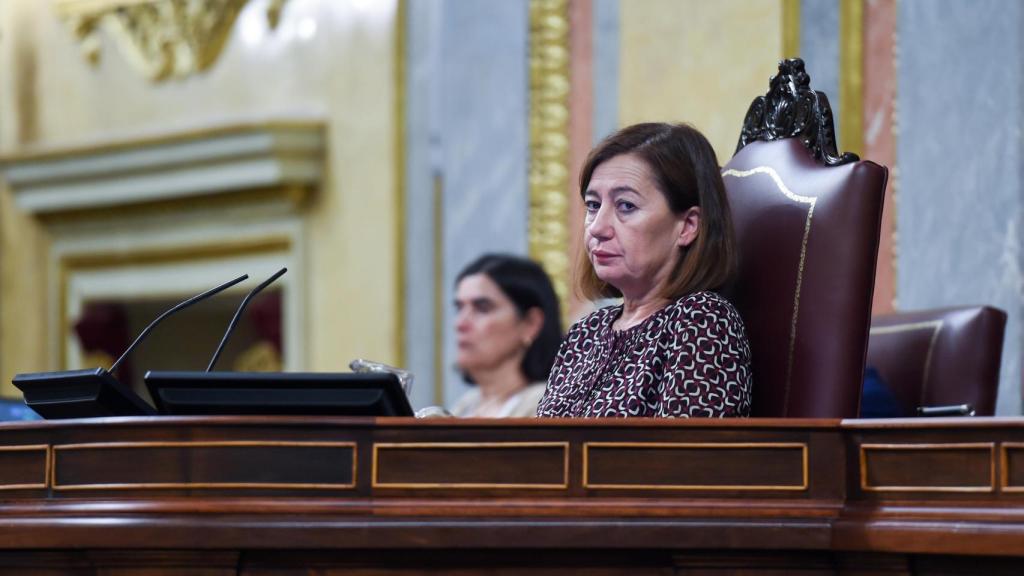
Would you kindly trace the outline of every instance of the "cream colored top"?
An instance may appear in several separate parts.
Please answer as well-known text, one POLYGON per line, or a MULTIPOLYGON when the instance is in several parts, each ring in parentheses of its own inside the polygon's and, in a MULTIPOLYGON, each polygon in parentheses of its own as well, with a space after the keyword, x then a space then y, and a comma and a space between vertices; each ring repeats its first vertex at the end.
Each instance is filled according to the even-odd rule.
MULTIPOLYGON (((509 397, 505 402, 496 417, 532 417, 536 416, 537 407, 544 393, 546 386, 546 382, 535 382, 509 397)), ((458 399, 451 410, 452 414, 457 417, 471 417, 479 405, 481 398, 479 387, 474 387, 458 399)))

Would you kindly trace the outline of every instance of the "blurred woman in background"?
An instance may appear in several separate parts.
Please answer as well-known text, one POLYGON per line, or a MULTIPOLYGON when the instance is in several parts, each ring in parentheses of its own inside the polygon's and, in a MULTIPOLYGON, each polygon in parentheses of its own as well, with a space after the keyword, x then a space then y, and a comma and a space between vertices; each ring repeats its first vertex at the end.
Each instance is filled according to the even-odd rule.
POLYGON ((535 416, 537 405, 543 394, 550 371, 562 339, 559 304, 549 277, 536 262, 523 257, 488 253, 470 264, 457 276, 455 302, 456 310, 457 364, 467 381, 475 386, 460 398, 452 408, 453 415, 460 417, 516 417, 535 416))

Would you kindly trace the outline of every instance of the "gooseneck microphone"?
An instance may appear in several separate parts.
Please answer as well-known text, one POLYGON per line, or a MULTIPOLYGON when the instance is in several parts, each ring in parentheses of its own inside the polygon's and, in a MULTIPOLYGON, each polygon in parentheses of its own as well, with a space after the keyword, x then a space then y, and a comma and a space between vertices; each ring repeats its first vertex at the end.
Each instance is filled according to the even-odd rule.
POLYGON ((46 419, 107 416, 146 415, 155 414, 155 410, 133 391, 115 378, 112 374, 122 362, 160 322, 172 314, 218 293, 247 279, 249 275, 244 275, 183 301, 162 314, 148 325, 109 369, 98 368, 52 372, 17 374, 11 382, 22 391, 27 405, 46 419))
POLYGON ((218 360, 228 340, 233 332, 245 309, 254 296, 268 286, 285 273, 287 272, 287 268, 285 267, 279 270, 269 278, 250 291, 241 302, 236 311, 225 332, 206 369, 206 372, 211 372, 218 360))
POLYGON ((113 364, 109 370, 110 373, 114 373, 119 365, 140 342, 160 323, 169 316, 181 310, 218 293, 247 279, 248 275, 243 273, 243 275, 181 302, 159 316, 147 326, 124 352, 113 364))

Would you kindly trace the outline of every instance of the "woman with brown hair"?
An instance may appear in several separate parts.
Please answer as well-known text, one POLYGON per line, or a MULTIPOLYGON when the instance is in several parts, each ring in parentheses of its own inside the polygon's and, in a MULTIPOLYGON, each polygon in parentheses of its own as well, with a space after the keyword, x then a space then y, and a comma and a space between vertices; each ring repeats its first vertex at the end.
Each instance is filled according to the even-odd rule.
POLYGON ((730 302, 716 292, 729 278, 734 268, 735 246, 728 203, 714 150, 702 134, 688 125, 649 123, 627 127, 607 138, 591 152, 580 174, 580 193, 586 207, 583 251, 578 272, 579 291, 588 298, 622 297, 622 304, 597 310, 574 325, 561 345, 537 416, 562 417, 595 417, 602 416, 713 417, 749 415, 751 392, 750 350, 741 318, 730 302))

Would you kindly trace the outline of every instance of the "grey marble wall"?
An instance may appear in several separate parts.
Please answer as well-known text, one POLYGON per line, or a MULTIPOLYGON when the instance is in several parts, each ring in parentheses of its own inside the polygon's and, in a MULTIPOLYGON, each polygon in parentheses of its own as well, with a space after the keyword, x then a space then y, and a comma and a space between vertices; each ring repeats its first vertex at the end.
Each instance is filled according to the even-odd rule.
POLYGON ((839 122, 841 106, 839 89, 840 45, 839 0, 800 0, 800 51, 810 78, 812 88, 825 93, 834 112, 837 142, 841 142, 839 131, 839 122))
POLYGON ((593 116, 592 135, 595 144, 618 128, 618 103, 620 52, 620 0, 594 0, 593 5, 592 67, 593 83, 593 116))
POLYGON ((967 304, 990 304, 1009 312, 997 411, 1001 415, 1021 414, 1022 313, 1024 309, 1024 277, 1022 273, 1021 228, 1024 209, 1022 126, 1024 119, 1024 55, 1021 37, 1024 26, 1024 4, 1016 0, 900 0, 898 16, 898 201, 897 206, 898 260, 897 299, 900 310, 967 304))
POLYGON ((440 69, 440 45, 442 0, 419 0, 405 3, 406 15, 405 140, 405 283, 404 290, 405 319, 404 346, 407 366, 416 376, 411 398, 416 409, 435 403, 434 384, 436 346, 434 341, 435 309, 434 273, 435 265, 434 231, 434 175, 440 172, 440 141, 436 134, 440 108, 442 83, 433 79, 440 69))
POLYGON ((528 183, 528 0, 479 1, 475 0, 418 0, 408 3, 406 119, 406 364, 417 375, 413 401, 417 407, 436 403, 434 373, 440 344, 444 379, 441 403, 449 407, 466 388, 454 369, 453 286, 457 273, 480 254, 493 251, 527 253, 528 183), (442 185, 442 246, 435 246, 435 181, 442 185), (443 268, 441 318, 435 318, 434 269, 439 257, 443 268), (436 321, 442 322, 443 342, 434 342, 436 321))

